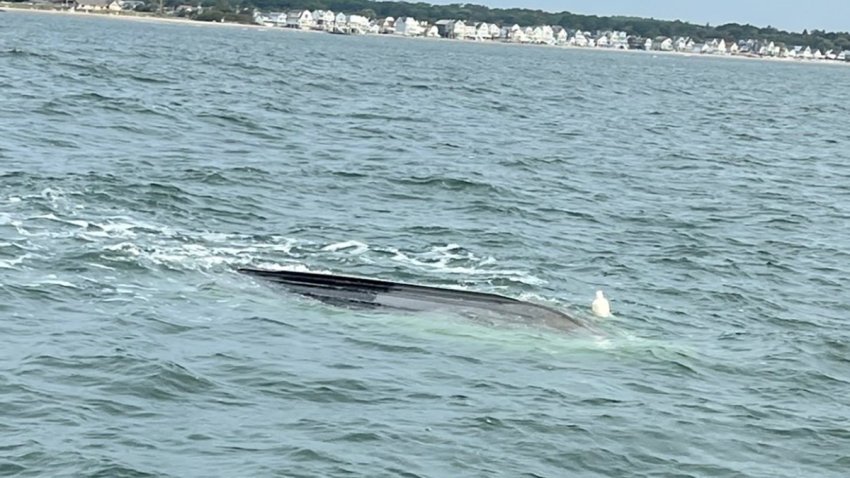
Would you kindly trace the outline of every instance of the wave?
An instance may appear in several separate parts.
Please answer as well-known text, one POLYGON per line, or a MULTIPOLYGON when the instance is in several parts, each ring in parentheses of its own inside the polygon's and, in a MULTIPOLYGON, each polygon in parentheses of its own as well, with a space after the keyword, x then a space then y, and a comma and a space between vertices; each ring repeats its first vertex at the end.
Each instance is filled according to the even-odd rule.
POLYGON ((349 254, 361 254, 369 250, 369 246, 367 244, 357 241, 353 240, 349 240, 332 244, 325 246, 321 249, 322 251, 333 252, 337 252, 343 250, 350 250, 349 254))

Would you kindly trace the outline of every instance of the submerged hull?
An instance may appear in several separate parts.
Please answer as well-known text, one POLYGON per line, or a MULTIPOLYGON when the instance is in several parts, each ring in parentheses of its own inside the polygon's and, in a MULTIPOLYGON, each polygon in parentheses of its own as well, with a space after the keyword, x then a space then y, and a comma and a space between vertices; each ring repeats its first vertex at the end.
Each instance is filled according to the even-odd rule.
POLYGON ((409 284, 373 279, 310 272, 274 271, 255 269, 239 269, 240 272, 263 278, 281 284, 293 292, 334 305, 354 308, 385 309, 414 312, 439 311, 458 313, 481 320, 498 322, 504 321, 540 324, 559 329, 572 329, 581 325, 572 317, 552 308, 495 294, 409 284))

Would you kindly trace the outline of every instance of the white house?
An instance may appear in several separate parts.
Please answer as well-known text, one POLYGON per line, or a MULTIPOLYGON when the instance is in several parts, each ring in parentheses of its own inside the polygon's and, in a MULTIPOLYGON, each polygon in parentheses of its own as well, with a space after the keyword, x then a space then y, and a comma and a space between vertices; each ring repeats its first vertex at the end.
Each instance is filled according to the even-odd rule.
POLYGON ((464 39, 466 32, 466 24, 461 20, 453 20, 449 27, 449 38, 458 39, 464 39))
POLYGON ((399 17, 394 24, 394 33, 399 35, 410 36, 417 36, 421 35, 423 30, 419 23, 412 17, 399 17))
POLYGON ((375 24, 378 26, 378 33, 385 34, 391 34, 395 32, 395 18, 391 16, 385 17, 387 18, 377 20, 375 24))
POLYGON ((368 18, 364 16, 360 15, 347 15, 345 22, 349 32, 353 34, 364 34, 368 32, 370 27, 370 23, 368 18))
POLYGON ((611 43, 610 39, 608 38, 607 34, 602 34, 597 40, 597 47, 603 48, 607 48, 610 47, 611 43))
POLYGON ((145 2, 141 0, 119 0, 120 7, 124 10, 134 10, 138 7, 145 5, 145 2))
POLYGON ((541 43, 551 45, 555 43, 555 38, 554 31, 552 27, 548 25, 544 25, 540 27, 540 37, 541 43))
POLYGON ((311 28, 314 23, 312 13, 308 10, 294 10, 286 13, 286 26, 290 28, 305 29, 311 28))
POLYGON ((81 0, 76 3, 74 9, 77 11, 82 11, 86 12, 95 11, 102 11, 107 10, 112 0, 81 0))
POLYGON ((336 17, 333 11, 327 10, 317 10, 312 13, 313 17, 313 23, 312 28, 319 30, 327 31, 331 31, 335 25, 335 21, 336 17))
POLYGON ((489 37, 490 39, 494 39, 499 38, 500 34, 500 30, 501 30, 499 26, 495 24, 490 24, 489 27, 489 37))
POLYGON ((659 50, 667 52, 672 51, 673 51, 674 47, 673 46, 673 40, 670 38, 663 38, 659 44, 659 50))
POLYGON ((611 38, 611 45, 616 49, 627 50, 629 49, 628 36, 626 32, 622 31, 615 31, 611 38))
POLYGON ((490 35, 490 25, 485 22, 480 22, 475 24, 475 34, 474 36, 476 40, 491 40, 492 38, 490 35))
POLYGON ((287 17, 286 13, 276 12, 278 13, 270 13, 265 20, 264 24, 272 26, 282 27, 286 27, 286 21, 287 17))
POLYGON ((428 25, 423 28, 423 36, 427 37, 428 38, 436 38, 440 36, 438 27, 435 25, 428 25))
POLYGON ((647 38, 644 43, 644 50, 648 50, 646 51, 652 50, 653 41, 649 38, 647 38))
POLYGON ((467 24, 465 24, 465 30, 463 36, 463 38, 472 40, 476 39, 476 34, 477 30, 475 24, 471 22, 467 24))
POLYGON ((571 45, 580 47, 584 47, 588 46, 588 39, 581 30, 578 30, 573 37, 569 41, 571 45))
POLYGON ((530 38, 532 43, 539 44, 543 44, 543 32, 541 27, 539 26, 530 29, 530 34, 528 35, 530 38))
POLYGON ((566 31, 563 27, 559 26, 553 26, 552 29, 554 42, 561 45, 567 42, 568 36, 566 31))
POLYGON ((806 45, 806 48, 798 55, 803 59, 812 59, 813 57, 812 51, 810 47, 806 45))
POLYGON ((520 27, 516 24, 510 26, 503 26, 500 30, 499 37, 505 41, 519 41, 517 37, 522 31, 520 27))

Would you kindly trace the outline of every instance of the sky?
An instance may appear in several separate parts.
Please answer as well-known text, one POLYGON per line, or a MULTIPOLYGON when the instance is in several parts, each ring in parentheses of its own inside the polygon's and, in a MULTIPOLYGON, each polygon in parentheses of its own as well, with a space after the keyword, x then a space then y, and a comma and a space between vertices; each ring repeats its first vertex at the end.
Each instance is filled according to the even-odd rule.
POLYGON ((781 29, 798 32, 804 29, 815 29, 831 31, 850 31, 850 0, 702 0, 698 1, 692 0, 431 0, 430 4, 471 3, 502 8, 526 8, 557 12, 564 11, 602 16, 623 15, 672 20, 678 19, 698 24, 748 23, 761 27, 769 25, 781 29))

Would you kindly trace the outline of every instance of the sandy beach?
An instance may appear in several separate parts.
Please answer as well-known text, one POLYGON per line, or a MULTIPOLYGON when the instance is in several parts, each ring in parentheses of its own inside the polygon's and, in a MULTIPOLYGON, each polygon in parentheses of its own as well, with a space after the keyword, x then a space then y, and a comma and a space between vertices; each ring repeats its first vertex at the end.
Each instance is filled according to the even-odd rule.
POLYGON ((209 22, 193 20, 186 18, 157 16, 153 14, 116 12, 77 12, 69 10, 38 8, 16 4, 6 3, 0 3, 0 8, 7 12, 39 13, 42 14, 65 15, 79 17, 103 18, 120 20, 169 24, 181 24, 197 26, 234 27, 261 29, 273 29, 273 27, 268 27, 263 25, 220 22, 209 22))

